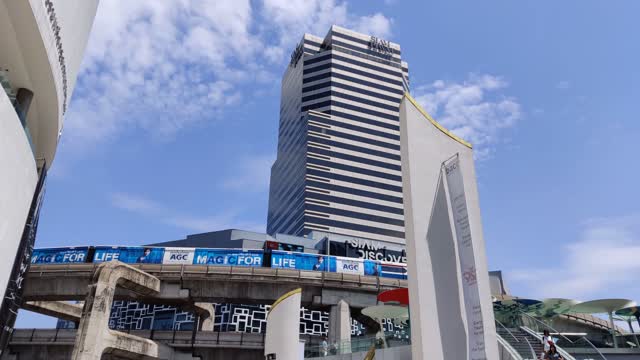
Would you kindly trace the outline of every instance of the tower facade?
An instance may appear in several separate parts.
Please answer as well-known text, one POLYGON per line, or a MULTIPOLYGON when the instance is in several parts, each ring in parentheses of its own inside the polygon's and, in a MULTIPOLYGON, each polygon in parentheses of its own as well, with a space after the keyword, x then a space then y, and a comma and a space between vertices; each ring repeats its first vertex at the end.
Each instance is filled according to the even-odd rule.
POLYGON ((404 217, 400 149, 399 106, 404 93, 409 90, 408 67, 401 57, 401 47, 397 44, 333 25, 324 38, 306 34, 293 52, 282 81, 279 132, 277 158, 271 170, 271 179, 267 230, 269 234, 281 233, 302 236, 314 230, 404 244, 404 217))
POLYGON ((24 277, 29 265, 37 228, 39 212, 47 170, 52 164, 62 129, 64 116, 68 108, 98 5, 98 0, 75 1, 27 0, 20 1, 0 0, 0 175, 0 261, 0 352, 0 356, 9 340, 18 309, 21 305, 21 297, 24 277))

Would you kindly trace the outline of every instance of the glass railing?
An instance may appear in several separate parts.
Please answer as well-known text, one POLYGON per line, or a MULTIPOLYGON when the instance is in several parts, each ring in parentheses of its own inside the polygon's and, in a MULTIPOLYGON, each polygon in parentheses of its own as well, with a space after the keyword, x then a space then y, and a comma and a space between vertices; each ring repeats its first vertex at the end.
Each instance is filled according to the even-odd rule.
POLYGON ((27 96, 28 98, 26 106, 20 106, 18 98, 18 94, 13 88, 9 79, 8 71, 4 69, 0 69, 0 85, 4 91, 7 95, 17 114, 23 128, 29 144, 33 153, 35 154, 35 150, 34 145, 32 138, 31 133, 27 124, 27 116, 28 108, 30 104, 31 100, 33 94, 29 90, 24 89, 28 94, 27 96))
POLYGON ((331 343, 309 343, 305 344, 305 358, 312 358, 323 357, 341 354, 360 353, 369 351, 372 347, 378 349, 391 348, 401 346, 407 346, 411 344, 410 339, 404 339, 391 335, 389 335, 384 338, 372 336, 352 337, 350 341, 331 343))

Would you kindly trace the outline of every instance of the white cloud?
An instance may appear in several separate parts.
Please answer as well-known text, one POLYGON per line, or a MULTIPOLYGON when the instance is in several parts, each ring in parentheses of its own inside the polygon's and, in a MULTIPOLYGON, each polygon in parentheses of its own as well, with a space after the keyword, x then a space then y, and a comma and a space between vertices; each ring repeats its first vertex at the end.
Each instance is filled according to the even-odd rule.
POLYGON ((473 144, 476 158, 485 159, 493 153, 495 145, 501 140, 502 130, 513 127, 522 117, 521 107, 517 99, 505 95, 501 92, 508 87, 508 83, 502 78, 488 74, 470 74, 467 80, 460 83, 438 80, 424 86, 418 86, 413 92, 415 98, 434 118, 451 131, 473 144))
POLYGON ((229 177, 223 184, 224 188, 232 190, 240 190, 245 192, 250 191, 263 191, 268 189, 270 176, 270 170, 276 158, 275 154, 266 154, 268 155, 248 156, 241 159, 240 160, 233 171, 237 174, 229 177))
POLYGON ((175 211, 170 207, 136 194, 126 193, 112 193, 109 200, 112 206, 164 224, 195 232, 200 232, 215 231, 223 229, 234 228, 260 232, 264 232, 266 227, 264 223, 243 220, 237 211, 229 210, 221 214, 209 215, 196 215, 175 211))
POLYGON ((162 213, 166 211, 162 205, 137 195, 122 193, 113 193, 110 200, 113 206, 115 207, 133 212, 151 215, 162 213))
POLYGON ((640 298, 640 290, 634 285, 637 281, 637 275, 640 271, 640 214, 619 217, 594 219, 585 222, 579 239, 565 247, 542 250, 540 254, 540 269, 522 269, 509 274, 510 281, 523 283, 533 297, 563 297, 584 300, 589 300, 600 297, 640 298))
POLYGON ((274 33, 278 40, 277 44, 273 45, 268 49, 267 58, 272 61, 276 60, 281 64, 287 61, 284 57, 275 58, 272 54, 288 53, 305 32, 324 37, 332 24, 338 25, 385 38, 391 37, 392 19, 386 17, 380 13, 369 15, 359 16, 349 13, 347 1, 336 0, 263 0, 262 15, 267 24, 263 26, 264 33, 274 33))
MULTIPOLYGON (((347 2, 339 0, 263 0, 257 3, 246 0, 200 1, 196 0, 156 1, 108 0, 100 3, 78 82, 65 126, 65 139, 72 143, 93 144, 126 131, 140 129, 155 136, 170 137, 185 127, 220 118, 226 108, 236 105, 244 98, 243 88, 248 84, 270 86, 279 78, 288 54, 305 31, 324 36, 333 23, 373 32, 379 35, 389 36, 392 21, 381 14, 359 16, 348 14, 347 2)), ((247 86, 252 93, 256 86, 247 86)))
POLYGON ((561 90, 565 90, 570 88, 570 82, 565 80, 566 81, 560 81, 554 86, 558 89, 561 90))
POLYGON ((393 20, 384 16, 384 15, 380 13, 375 14, 370 16, 364 16, 358 19, 358 21, 355 27, 355 30, 363 33, 368 34, 374 35, 383 38, 387 38, 391 36, 391 28, 393 20))
POLYGON ((185 126, 214 118, 223 107, 237 103, 241 96, 233 82, 243 70, 235 67, 229 59, 246 59, 258 48, 250 34, 251 8, 248 1, 225 0, 215 2, 215 7, 194 1, 167 2, 163 1, 144 2, 121 0, 101 1, 86 53, 86 57, 65 130, 72 140, 94 141, 117 134, 129 128, 139 128, 161 136, 170 136, 185 126))

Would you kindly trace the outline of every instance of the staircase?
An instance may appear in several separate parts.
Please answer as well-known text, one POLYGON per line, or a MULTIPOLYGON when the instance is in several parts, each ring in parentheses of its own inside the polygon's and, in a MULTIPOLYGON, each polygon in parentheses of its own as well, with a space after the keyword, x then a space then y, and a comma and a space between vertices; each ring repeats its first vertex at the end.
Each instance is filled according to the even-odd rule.
POLYGON ((509 328, 497 327, 497 333, 513 347, 524 360, 537 360, 542 352, 543 348, 540 340, 517 328, 509 328), (533 349, 535 356, 532 355, 531 349, 533 349))

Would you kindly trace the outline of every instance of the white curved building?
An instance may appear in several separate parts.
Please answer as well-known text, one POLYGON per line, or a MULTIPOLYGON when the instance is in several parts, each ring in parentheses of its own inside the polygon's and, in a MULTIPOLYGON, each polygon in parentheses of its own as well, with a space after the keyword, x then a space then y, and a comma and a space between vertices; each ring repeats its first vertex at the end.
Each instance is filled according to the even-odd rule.
POLYGON ((94 18, 97 10, 98 0, 67 1, 57 0, 0 0, 0 82, 2 86, 0 93, 0 290, 5 297, 0 310, 0 325, 6 325, 7 302, 13 295, 10 290, 5 293, 5 289, 12 286, 19 290, 21 278, 16 272, 16 259, 25 260, 24 251, 20 251, 26 242, 21 242, 31 207, 34 198, 40 174, 52 164, 62 127, 64 115, 68 107, 94 18))

